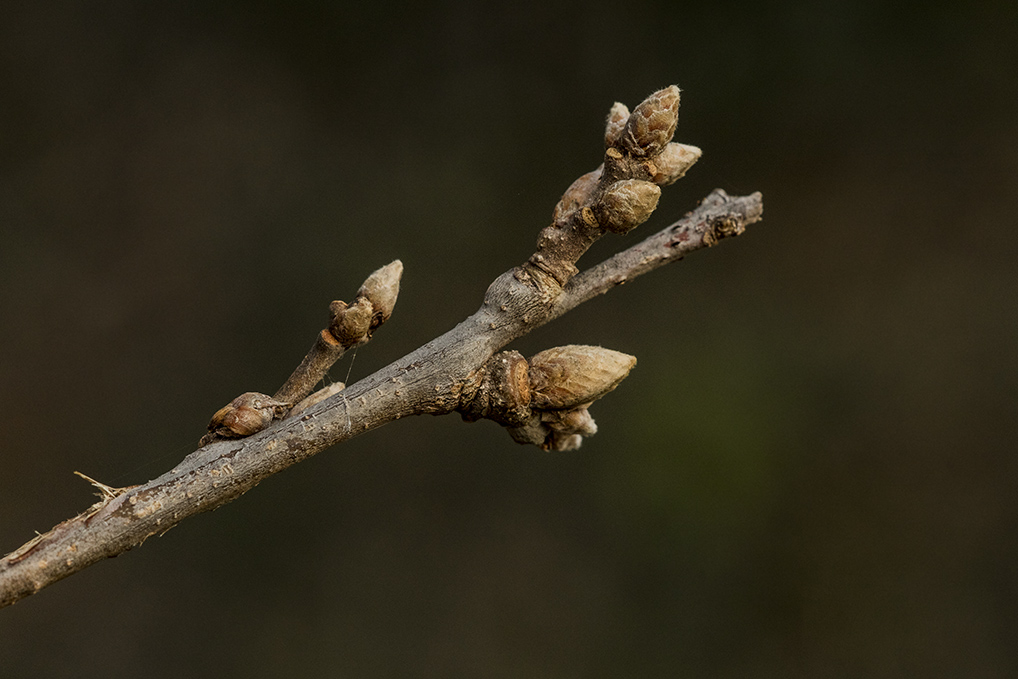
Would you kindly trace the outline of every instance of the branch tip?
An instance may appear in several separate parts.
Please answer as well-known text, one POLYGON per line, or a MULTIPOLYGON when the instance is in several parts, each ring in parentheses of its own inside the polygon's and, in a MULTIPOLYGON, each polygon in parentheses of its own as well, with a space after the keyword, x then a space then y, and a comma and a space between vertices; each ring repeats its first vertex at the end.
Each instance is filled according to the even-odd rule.
POLYGON ((677 126, 680 92, 678 86, 672 85, 650 95, 635 109, 629 117, 620 140, 625 150, 635 156, 654 156, 671 140, 677 126))

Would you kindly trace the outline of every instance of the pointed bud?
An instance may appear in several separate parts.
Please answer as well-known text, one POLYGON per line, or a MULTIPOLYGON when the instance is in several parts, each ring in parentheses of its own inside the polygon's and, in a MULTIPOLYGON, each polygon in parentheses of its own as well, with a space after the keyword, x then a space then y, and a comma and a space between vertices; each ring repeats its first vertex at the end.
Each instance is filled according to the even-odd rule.
POLYGON ((606 123, 605 136, 605 147, 608 148, 616 145, 621 137, 631 113, 625 104, 619 102, 615 102, 608 115, 606 123))
POLYGON ((563 224, 581 207, 588 205, 600 178, 602 171, 602 166, 581 176, 570 185, 554 208, 553 215, 553 222, 557 224, 563 224))
POLYGON ((673 142, 666 145, 660 154, 652 160, 656 170, 651 179, 652 182, 660 186, 670 185, 685 175, 689 168, 698 161, 702 154, 702 150, 695 146, 673 142))
POLYGON ((568 345, 543 351, 530 358, 530 388, 533 408, 553 410, 571 409, 598 399, 615 388, 628 374, 637 361, 635 357, 599 347, 579 345, 568 345))
POLYGON ((217 411, 208 425, 209 432, 228 438, 249 436, 267 427, 273 420, 282 416, 289 404, 276 400, 265 394, 254 392, 247 392, 234 399, 231 403, 217 411))
POLYGON ((674 85, 651 94, 630 115, 621 140, 623 147, 634 156, 654 156, 671 140, 676 128, 680 96, 678 87, 674 85))
POLYGON ((358 292, 358 296, 367 298, 372 304, 374 315, 371 326, 372 330, 387 321, 393 311, 398 295, 403 266, 400 260, 395 260, 389 264, 373 272, 365 281, 358 292))
POLYGON ((594 209, 595 216, 600 226, 615 233, 623 235, 648 219, 656 207, 661 191, 657 185, 651 182, 633 179, 615 181, 601 197, 594 209))

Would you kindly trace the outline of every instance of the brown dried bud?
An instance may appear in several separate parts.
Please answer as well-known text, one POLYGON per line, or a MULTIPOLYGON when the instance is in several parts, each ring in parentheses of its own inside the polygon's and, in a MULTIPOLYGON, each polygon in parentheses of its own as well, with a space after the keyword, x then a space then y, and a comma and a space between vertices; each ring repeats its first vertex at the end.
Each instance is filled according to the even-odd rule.
POLYGON ((366 342, 370 336, 371 325, 374 312, 372 304, 364 297, 359 297, 354 304, 349 305, 341 301, 333 301, 330 305, 332 320, 329 327, 329 331, 342 346, 348 348, 366 342))
POLYGON ((275 419, 282 417, 290 404, 276 400, 265 394, 254 392, 248 392, 239 396, 215 413, 208 426, 209 432, 222 437, 233 438, 248 436, 264 429, 275 419))
POLYGON ((542 447, 546 450, 553 450, 558 452, 575 450, 581 447, 583 438, 580 434, 564 435, 554 431, 551 436, 542 447))
POLYGON ((652 160, 656 170, 651 179, 652 182, 660 186, 670 185, 685 175, 689 168, 698 161, 702 154, 701 148, 694 146, 673 142, 666 145, 660 154, 652 160))
POLYGON ((578 434, 584 437, 592 436, 597 433, 597 426, 586 407, 580 407, 572 410, 560 411, 546 411, 542 413, 542 421, 553 431, 563 435, 569 435, 578 434))
POLYGON ((403 270, 403 266, 400 260, 396 260, 373 272, 365 281, 358 292, 358 296, 367 298, 371 303, 374 311, 371 327, 372 331, 389 319, 392 313, 398 296, 400 280, 403 270))
POLYGON ((517 443, 535 445, 545 450, 565 451, 579 448, 584 437, 593 436, 598 429, 585 406, 571 410, 563 411, 534 411, 532 416, 521 426, 507 428, 508 432, 517 443))
POLYGON ((547 410, 563 410, 590 403, 614 389, 628 374, 637 361, 635 357, 600 347, 577 345, 568 345, 543 351, 530 358, 530 386, 532 407, 547 410))
POLYGON ((625 104, 615 101, 607 117, 605 132, 605 147, 608 148, 617 144, 621 137, 631 113, 625 104))
POLYGON ((557 224, 564 224, 578 209, 588 205, 600 178, 602 171, 602 166, 581 176, 570 185, 554 208, 553 215, 553 222, 557 224))
POLYGON ((594 209, 596 219, 603 228, 618 234, 625 234, 648 219, 656 207, 661 193, 660 187, 651 182, 633 179, 626 179, 614 183, 603 194, 594 209))
POLYGON ((680 96, 678 87, 674 85, 651 94, 630 115, 621 139, 622 146, 631 154, 637 156, 652 156, 658 153, 672 138, 676 129, 680 96))
POLYGON ((550 433, 549 428, 541 422, 542 414, 534 412, 524 423, 516 427, 509 427, 507 430, 513 440, 520 444, 525 445, 529 444, 543 447, 550 433))

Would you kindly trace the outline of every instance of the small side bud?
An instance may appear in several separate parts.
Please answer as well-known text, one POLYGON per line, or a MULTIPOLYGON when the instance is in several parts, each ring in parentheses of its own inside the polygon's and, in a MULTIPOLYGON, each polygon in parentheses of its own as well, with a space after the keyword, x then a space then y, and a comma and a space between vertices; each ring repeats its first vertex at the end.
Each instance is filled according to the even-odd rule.
POLYGON ((509 427, 507 430, 513 440, 522 445, 534 445, 539 447, 543 447, 551 432, 548 427, 541 422, 542 417, 540 413, 532 413, 531 417, 527 419, 524 423, 516 427, 509 427))
POLYGON ((614 183, 603 194, 594 209, 595 216, 599 224, 606 229, 618 234, 625 234, 648 219, 656 207, 661 193, 660 187, 651 182, 633 179, 626 179, 614 183))
POLYGON ((625 104, 619 102, 615 102, 610 111, 607 118, 605 132, 605 147, 609 148, 616 145, 619 141, 625 129, 628 120, 630 116, 630 112, 628 108, 625 104))
POLYGON ((564 435, 554 431, 543 447, 546 450, 552 450, 558 452, 562 452, 580 449, 583 438, 580 434, 564 435))
POLYGON ((530 358, 530 389, 533 408, 549 410, 565 410, 588 404, 610 392, 625 378, 636 363, 636 357, 600 347, 577 345, 568 345, 543 351, 530 358))
POLYGON ((330 310, 332 318, 329 328, 329 332, 342 346, 348 348, 366 342, 369 338, 374 311, 370 302, 365 297, 359 297, 354 304, 349 305, 341 301, 335 301, 330 304, 330 310))
POLYGON ((585 406, 571 410, 561 411, 534 411, 531 417, 522 425, 506 429, 517 443, 535 445, 546 451, 565 451, 579 448, 583 438, 594 435, 597 431, 597 427, 585 406))
POLYGON ((553 222, 557 224, 564 224, 579 209, 589 204, 602 172, 602 166, 581 176, 570 185, 554 208, 553 215, 553 222))
POLYGON ((239 396, 215 413, 208 426, 209 434, 226 438, 235 438, 249 436, 265 428, 275 419, 282 417, 290 404, 279 401, 265 394, 254 392, 248 392, 239 396))
POLYGON ((660 186, 667 186, 682 178, 689 169, 698 161, 702 154, 701 148, 694 146, 673 142, 666 145, 660 154, 652 160, 656 170, 651 179, 652 182, 660 186))
POLYGON ((549 429, 562 435, 569 435, 578 434, 584 437, 590 437, 597 433, 597 426, 586 407, 579 407, 572 410, 562 411, 546 411, 542 413, 542 421, 546 423, 549 429))
POLYGON ((373 272, 365 281, 358 292, 358 296, 367 298, 371 303, 374 311, 371 328, 373 330, 388 320, 392 313, 399 293, 400 280, 403 270, 403 266, 400 260, 396 260, 373 272))
POLYGON ((671 141, 677 125, 680 91, 678 87, 674 85, 651 94, 630 115, 621 139, 622 146, 634 156, 653 156, 659 152, 671 141))

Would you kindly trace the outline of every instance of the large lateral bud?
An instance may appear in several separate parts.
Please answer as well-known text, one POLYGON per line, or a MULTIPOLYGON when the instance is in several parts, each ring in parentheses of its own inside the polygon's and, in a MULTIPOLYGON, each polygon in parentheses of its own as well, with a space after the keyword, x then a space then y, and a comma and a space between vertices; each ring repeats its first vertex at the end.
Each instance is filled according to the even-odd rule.
POLYGON ((625 378, 636 363, 636 357, 600 347, 580 345, 566 345, 545 350, 530 358, 530 384, 531 404, 533 408, 553 410, 564 410, 595 401, 614 389, 625 378))
POLYGON ((661 194, 661 188, 652 182, 633 179, 626 179, 614 183, 603 194, 594 208, 594 216, 600 226, 614 233, 621 234, 627 233, 648 219, 656 207, 661 194))

